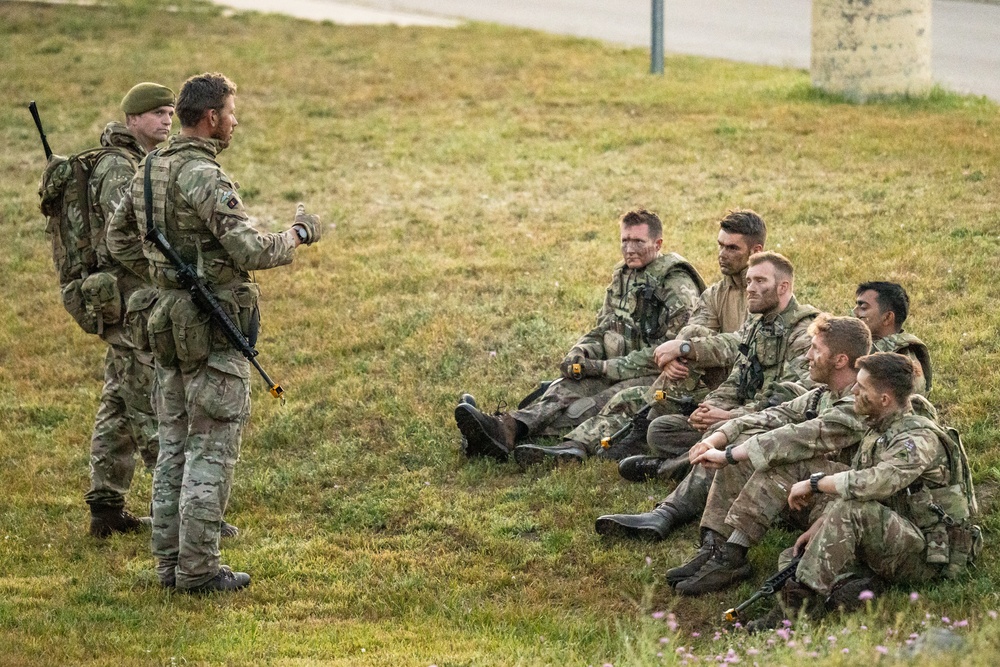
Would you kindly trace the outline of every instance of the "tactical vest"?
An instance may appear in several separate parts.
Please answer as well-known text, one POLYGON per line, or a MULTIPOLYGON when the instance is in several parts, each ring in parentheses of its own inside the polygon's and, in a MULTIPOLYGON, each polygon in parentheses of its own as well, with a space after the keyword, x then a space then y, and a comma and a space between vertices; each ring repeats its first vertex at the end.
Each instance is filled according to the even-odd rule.
MULTIPOLYGON (((186 147, 179 150, 147 156, 146 160, 152 160, 150 175, 152 185, 153 221, 185 262, 196 268, 198 274, 212 284, 226 284, 236 281, 248 281, 246 274, 238 269, 218 240, 205 225, 203 220, 193 214, 185 215, 177 210, 176 198, 170 195, 177 192, 177 178, 185 167, 194 161, 203 161, 218 166, 217 162, 202 151, 186 147)), ((153 281, 158 287, 176 289, 180 287, 176 279, 176 272, 171 262, 156 248, 147 242, 143 248, 151 264, 153 281)), ((140 182, 133 183, 133 202, 136 218, 141 221, 145 221, 145 204, 140 182)))
MULTIPOLYGON (((625 355, 632 351, 653 345, 664 337, 663 324, 675 314, 671 312, 672 288, 662 285, 663 278, 680 268, 692 279, 700 294, 705 288, 705 284, 697 270, 687 261, 675 253, 668 253, 658 257, 645 268, 635 285, 622 285, 617 300, 611 298, 612 318, 604 343, 606 354, 609 358, 625 355)), ((617 288, 627 267, 618 265, 609 291, 613 293, 617 288)), ((625 280, 629 280, 637 272, 631 272, 625 280)))
POLYGON ((918 337, 903 331, 880 339, 873 344, 873 349, 881 351, 901 352, 907 350, 912 351, 920 364, 922 369, 927 393, 932 389, 932 367, 928 348, 918 337))
POLYGON ((899 433, 920 428, 932 431, 937 437, 945 451, 948 461, 949 485, 937 488, 928 488, 919 479, 899 494, 892 504, 898 507, 924 534, 927 545, 927 563, 942 566, 942 575, 948 578, 955 578, 976 559, 982 548, 982 530, 972 522, 978 514, 978 506, 967 455, 956 428, 941 426, 931 419, 917 414, 907 414, 882 436, 890 440, 899 433))
POLYGON ((782 314, 767 323, 758 315, 738 348, 742 357, 737 362, 739 373, 737 399, 741 404, 745 404, 764 390, 768 381, 772 383, 783 375, 786 361, 789 335, 802 320, 815 318, 820 312, 811 306, 799 304, 792 313, 782 314))

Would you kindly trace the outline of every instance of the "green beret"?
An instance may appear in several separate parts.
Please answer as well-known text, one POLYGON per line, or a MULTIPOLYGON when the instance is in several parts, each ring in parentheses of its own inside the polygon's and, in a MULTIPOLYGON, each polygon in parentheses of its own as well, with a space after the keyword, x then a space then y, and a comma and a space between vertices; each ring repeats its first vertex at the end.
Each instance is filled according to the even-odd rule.
POLYGON ((172 90, 159 84, 148 82, 144 82, 136 85, 125 95, 121 103, 121 108, 126 115, 135 115, 142 114, 162 106, 175 106, 175 96, 172 90))

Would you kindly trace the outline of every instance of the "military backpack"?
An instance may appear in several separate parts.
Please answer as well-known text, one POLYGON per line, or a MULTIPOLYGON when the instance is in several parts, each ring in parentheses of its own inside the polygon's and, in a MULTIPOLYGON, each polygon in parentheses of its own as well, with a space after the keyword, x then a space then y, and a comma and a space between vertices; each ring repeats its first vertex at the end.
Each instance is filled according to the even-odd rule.
POLYGON ((40 209, 47 221, 46 232, 51 242, 53 262, 58 275, 64 307, 86 333, 102 335, 106 325, 117 324, 122 320, 122 298, 114 275, 106 272, 107 254, 103 252, 106 222, 90 195, 90 179, 99 161, 110 154, 121 155, 135 166, 135 159, 125 150, 114 147, 99 147, 67 157, 52 155, 41 178, 39 189, 40 209))

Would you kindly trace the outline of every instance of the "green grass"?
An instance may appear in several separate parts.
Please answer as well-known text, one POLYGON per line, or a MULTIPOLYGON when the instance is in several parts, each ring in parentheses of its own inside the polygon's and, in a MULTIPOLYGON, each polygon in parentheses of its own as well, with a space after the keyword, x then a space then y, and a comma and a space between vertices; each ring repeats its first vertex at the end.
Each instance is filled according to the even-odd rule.
MULTIPOLYGON (((678 599, 663 585, 662 572, 690 554, 697 534, 692 525, 664 544, 603 543, 591 530, 602 512, 643 510, 668 489, 620 482, 613 467, 596 461, 579 468, 521 474, 514 465, 461 461, 451 410, 460 392, 471 391, 486 405, 516 402, 538 379, 552 376, 564 350, 590 325, 617 252, 616 216, 635 205, 656 209, 666 222, 665 246, 682 252, 713 280, 716 222, 730 207, 753 207, 770 223, 770 245, 797 262, 799 300, 846 314, 858 281, 900 280, 913 297, 911 329, 929 344, 935 359, 934 401, 963 432, 984 494, 1000 479, 996 260, 1000 246, 1000 128, 996 104, 937 91, 927 99, 855 106, 811 90, 805 72, 684 57, 668 58, 665 77, 648 77, 644 52, 475 23, 452 30, 349 27, 222 12, 189 2, 170 12, 151 1, 135 1, 104 9, 0 3, 0 234, 0 370, 0 490, 0 664, 528 665, 678 663, 680 645, 709 660, 737 648, 743 662, 798 664, 813 650, 824 664, 866 664, 927 626, 968 619, 960 663, 988 664, 1000 639, 988 610, 998 608, 995 510, 983 517, 991 548, 970 578, 929 586, 914 606, 901 588, 864 614, 797 631, 794 644, 716 634, 722 612, 754 587, 694 600, 678 599), (204 70, 223 70, 239 84, 236 139, 220 162, 241 184, 248 209, 264 230, 287 227, 299 198, 328 223, 322 243, 300 252, 294 266, 258 274, 263 290, 262 363, 288 389, 288 404, 280 408, 255 379, 254 406, 228 516, 244 533, 223 547, 224 560, 254 574, 252 588, 234 597, 187 598, 157 588, 145 538, 86 538, 87 443, 100 388, 102 345, 77 329, 60 305, 34 189, 44 160, 25 104, 38 101, 52 148, 63 154, 92 146, 126 89, 141 79, 173 85, 204 70), (678 615, 677 633, 650 613, 669 609, 678 615)), ((762 578, 792 536, 780 532, 752 554, 762 578)), ((149 496, 149 476, 139 475, 129 503, 138 510, 149 496)))

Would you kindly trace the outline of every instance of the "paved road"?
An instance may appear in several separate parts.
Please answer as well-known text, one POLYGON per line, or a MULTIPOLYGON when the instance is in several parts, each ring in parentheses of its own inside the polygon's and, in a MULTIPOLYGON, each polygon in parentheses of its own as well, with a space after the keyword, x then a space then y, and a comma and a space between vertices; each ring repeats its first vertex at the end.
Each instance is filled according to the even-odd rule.
MULTIPOLYGON (((756 63, 809 68, 811 0, 666 0, 666 50, 756 63)), ((650 44, 650 0, 351 0, 375 9, 486 21, 599 39, 635 46, 650 44)), ((934 0, 932 20, 932 58, 935 80, 950 90, 985 95, 1000 102, 1000 6, 945 0, 934 0)))

